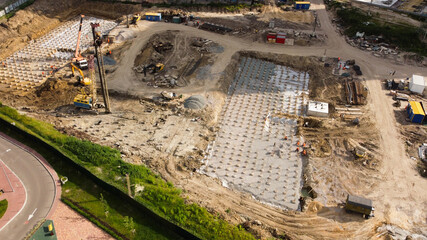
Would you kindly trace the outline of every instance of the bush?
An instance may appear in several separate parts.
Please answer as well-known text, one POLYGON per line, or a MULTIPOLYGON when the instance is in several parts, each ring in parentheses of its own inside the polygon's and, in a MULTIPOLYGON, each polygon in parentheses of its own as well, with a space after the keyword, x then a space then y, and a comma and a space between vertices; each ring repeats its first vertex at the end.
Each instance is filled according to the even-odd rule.
POLYGON ((0 203, 0 220, 1 218, 5 213, 7 209, 8 205, 8 201, 5 199, 3 200, 1 200, 0 203))
POLYGON ((415 27, 390 23, 382 23, 369 16, 360 10, 355 8, 346 8, 344 9, 337 9, 337 15, 341 21, 343 26, 346 27, 345 34, 350 37, 355 36, 356 32, 365 32, 366 36, 373 35, 382 36, 385 42, 396 46, 403 50, 418 53, 427 57, 427 45, 423 42, 421 40, 419 29, 415 27))

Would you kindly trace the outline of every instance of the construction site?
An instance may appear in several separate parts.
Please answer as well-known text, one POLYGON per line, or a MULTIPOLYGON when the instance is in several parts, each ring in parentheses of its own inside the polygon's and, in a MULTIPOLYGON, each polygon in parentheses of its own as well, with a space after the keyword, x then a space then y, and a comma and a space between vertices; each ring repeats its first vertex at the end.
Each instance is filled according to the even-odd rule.
POLYGON ((99 1, 68 1, 36 0, 32 5, 16 12, 12 18, 0 20, 0 101, 26 115, 51 124, 62 133, 119 150, 124 161, 137 165, 145 165, 163 179, 181 189, 187 204, 195 203, 230 223, 242 227, 257 239, 427 239, 427 195, 426 162, 418 156, 418 147, 427 142, 426 125, 414 123, 407 113, 408 101, 427 103, 425 96, 403 89, 408 100, 393 99, 384 83, 386 79, 408 79, 414 74, 427 76, 427 67, 401 63, 397 65, 392 59, 380 58, 348 44, 331 20, 332 13, 327 11, 322 1, 312 1, 310 11, 287 10, 273 3, 233 12, 223 12, 210 8, 181 8, 144 7, 140 4, 110 3, 99 1), (372 200, 375 213, 347 213, 346 199, 350 194, 372 200), (281 34, 286 38, 283 44, 278 42, 281 34), (276 37, 274 41, 267 40, 270 35, 276 37))

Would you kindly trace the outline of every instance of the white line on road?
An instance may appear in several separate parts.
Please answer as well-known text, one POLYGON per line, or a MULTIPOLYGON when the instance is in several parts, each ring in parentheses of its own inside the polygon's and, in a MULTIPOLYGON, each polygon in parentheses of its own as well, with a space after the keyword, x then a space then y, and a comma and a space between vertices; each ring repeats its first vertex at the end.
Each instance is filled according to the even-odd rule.
POLYGON ((34 215, 37 210, 37 207, 29 216, 27 221, 29 221, 34 215))
MULTIPOLYGON (((24 189, 25 195, 25 200, 23 205, 19 211, 1 228, 0 227, 0 231, 1 231, 11 222, 19 215, 24 208, 27 202, 27 191, 25 186, 22 181, 16 173, 12 170, 5 164, 4 164, 18 179, 21 183, 24 189)), ((3 137, 2 139, 4 139, 3 137)))

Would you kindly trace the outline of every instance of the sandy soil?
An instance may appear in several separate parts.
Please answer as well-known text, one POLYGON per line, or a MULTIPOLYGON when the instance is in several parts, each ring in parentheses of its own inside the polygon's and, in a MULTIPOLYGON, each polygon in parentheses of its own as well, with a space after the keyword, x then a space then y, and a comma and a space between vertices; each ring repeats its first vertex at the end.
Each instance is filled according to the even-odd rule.
MULTIPOLYGON (((390 70, 396 70, 396 77, 405 77, 412 74, 427 75, 426 69, 405 65, 396 65, 390 61, 374 57, 368 53, 349 46, 332 25, 321 1, 314 0, 322 31, 328 35, 324 46, 307 47, 271 45, 233 36, 217 34, 178 24, 141 22, 133 29, 138 37, 122 49, 122 58, 115 71, 108 75, 110 89, 132 95, 118 94, 112 96, 113 114, 107 116, 75 111, 66 107, 40 114, 31 109, 30 115, 47 120, 63 128, 65 132, 118 148, 124 153, 127 161, 146 164, 179 187, 183 188, 190 201, 196 202, 233 223, 244 224, 254 235, 265 238, 272 236, 286 235, 294 239, 361 239, 376 238, 376 228, 384 223, 394 224, 415 232, 425 231, 427 203, 425 193, 427 182, 416 171, 414 162, 406 154, 403 140, 395 120, 391 99, 381 87, 381 79, 385 78, 390 70), (199 167, 198 160, 203 157, 205 145, 214 138, 217 115, 221 110, 228 86, 234 74, 239 52, 255 51, 258 57, 296 67, 313 65, 314 59, 297 56, 323 56, 325 51, 327 57, 338 57, 355 60, 362 69, 364 82, 369 90, 368 106, 362 107, 364 115, 358 128, 336 118, 325 120, 323 128, 302 130, 312 142, 318 141, 316 149, 322 149, 323 154, 314 154, 310 161, 313 171, 313 185, 318 194, 316 201, 309 201, 305 212, 286 211, 261 204, 248 195, 224 188, 218 180, 192 172, 199 167), (201 36, 222 46, 224 51, 215 54, 215 60, 210 66, 209 74, 197 84, 173 90, 180 94, 188 95, 201 94, 207 97, 210 107, 201 113, 181 109, 180 100, 170 103, 154 103, 145 99, 156 95, 164 89, 143 87, 132 69, 135 59, 152 35, 172 30, 191 38, 201 36), (347 193, 363 195, 372 199, 376 208, 376 218, 364 221, 359 215, 345 214, 340 205, 347 193), (375 157, 367 164, 355 161, 350 152, 352 142, 368 147, 375 157), (322 135, 322 139, 314 138, 316 134, 322 135)), ((315 97, 339 105, 342 101, 336 93, 343 92, 337 80, 314 82, 321 90, 315 97)), ((9 97, 5 102, 20 107, 31 99, 9 97)), ((96 12, 105 14, 103 6, 96 12)), ((319 77, 329 77, 326 73, 319 77)), ((4 48, 9 42, 0 46, 4 48)))

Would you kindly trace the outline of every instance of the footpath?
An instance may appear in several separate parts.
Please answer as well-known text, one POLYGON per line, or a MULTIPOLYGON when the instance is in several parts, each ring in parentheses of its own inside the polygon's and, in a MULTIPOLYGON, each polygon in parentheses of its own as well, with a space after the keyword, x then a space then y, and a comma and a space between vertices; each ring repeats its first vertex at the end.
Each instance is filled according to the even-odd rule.
POLYGON ((0 188, 5 193, 1 193, 0 200, 7 199, 8 205, 7 209, 5 213, 0 220, 0 232, 4 226, 16 216, 24 206, 26 199, 26 190, 20 179, 5 165, 3 161, 0 160, 0 188))

